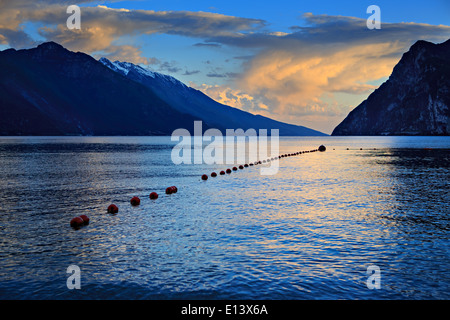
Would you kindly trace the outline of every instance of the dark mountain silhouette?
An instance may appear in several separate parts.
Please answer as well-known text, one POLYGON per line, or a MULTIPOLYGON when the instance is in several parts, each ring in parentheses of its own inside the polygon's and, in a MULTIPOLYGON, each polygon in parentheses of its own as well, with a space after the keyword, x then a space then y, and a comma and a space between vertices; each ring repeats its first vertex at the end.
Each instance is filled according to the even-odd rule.
POLYGON ((156 82, 151 85, 146 81, 132 76, 134 71, 126 74, 114 70, 84 53, 72 52, 53 42, 46 42, 36 48, 24 50, 9 49, 0 52, 0 135, 171 135, 176 128, 184 128, 193 133, 194 120, 203 120, 203 130, 213 127, 219 129, 276 128, 280 129, 280 135, 324 135, 321 133, 304 127, 286 124, 221 105, 226 112, 216 110, 219 104, 197 91, 188 87, 171 77, 155 73, 156 82), (167 81, 173 84, 167 86, 167 81))
POLYGON ((334 130, 332 135, 450 135, 450 129, 449 119, 450 113, 450 39, 440 44, 435 44, 425 41, 418 41, 404 54, 399 62, 395 67, 389 79, 377 89, 363 102, 352 111, 334 130))
POLYGON ((86 54, 70 52, 54 42, 48 42, 33 49, 17 51, 11 48, 0 53, 0 134, 5 135, 158 135, 167 134, 180 127, 191 128, 194 118, 188 115, 180 113, 159 98, 149 89, 114 72, 86 54))

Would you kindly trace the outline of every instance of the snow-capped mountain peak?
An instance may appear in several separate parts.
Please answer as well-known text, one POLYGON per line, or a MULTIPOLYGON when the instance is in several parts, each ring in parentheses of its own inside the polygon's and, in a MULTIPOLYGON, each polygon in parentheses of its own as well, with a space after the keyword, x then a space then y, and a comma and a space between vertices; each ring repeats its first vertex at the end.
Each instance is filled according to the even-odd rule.
POLYGON ((148 77, 155 79, 166 81, 174 85, 179 85, 186 88, 186 85, 180 81, 175 78, 171 76, 155 72, 129 62, 116 61, 112 62, 106 58, 103 57, 99 59, 99 63, 100 62, 112 70, 126 76, 132 71, 135 72, 141 76, 148 77))

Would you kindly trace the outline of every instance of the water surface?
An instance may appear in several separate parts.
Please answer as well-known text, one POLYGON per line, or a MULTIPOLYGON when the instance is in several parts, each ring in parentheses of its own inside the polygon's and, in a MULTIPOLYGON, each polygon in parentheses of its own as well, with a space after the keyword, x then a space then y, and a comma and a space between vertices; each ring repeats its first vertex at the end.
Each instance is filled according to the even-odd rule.
POLYGON ((0 139, 0 299, 450 299, 449 213, 450 141, 449 137, 325 137, 281 138, 280 153, 315 149, 323 143, 328 150, 281 159, 278 175, 262 176, 257 166, 202 181, 201 174, 227 169, 227 165, 174 165, 171 161, 172 142, 169 137, 12 137, 0 139), (77 264, 81 270, 81 290, 68 290, 66 268, 77 264), (366 270, 373 264, 381 269, 381 289, 368 290, 366 270), (91 218, 89 225, 77 230, 71 228, 68 221, 82 213, 91 218), (120 212, 116 215, 106 214, 109 203, 118 204, 120 212), (134 196, 141 197, 141 205, 133 208, 128 201, 134 196), (178 186, 178 194, 164 195, 165 187, 178 186), (147 197, 151 191, 159 192, 160 198, 153 202, 147 197))

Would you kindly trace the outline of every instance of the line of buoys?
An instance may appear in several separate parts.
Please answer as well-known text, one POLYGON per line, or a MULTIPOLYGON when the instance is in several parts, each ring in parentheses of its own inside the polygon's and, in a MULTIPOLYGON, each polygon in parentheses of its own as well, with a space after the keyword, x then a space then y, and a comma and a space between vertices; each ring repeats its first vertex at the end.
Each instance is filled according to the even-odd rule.
MULTIPOLYGON (((363 150, 362 146, 361 148, 360 146, 359 150, 363 150)), ((346 150, 350 150, 351 149, 347 147, 346 150)), ((377 148, 373 148, 373 150, 377 150, 377 148)), ((335 150, 334 147, 333 150, 335 150)), ((356 150, 356 149, 355 148, 355 150, 356 150)), ((319 151, 320 151, 320 150, 319 149, 319 151)))
MULTIPOLYGON (((326 146, 322 145, 318 147, 318 149, 302 151, 298 151, 293 153, 281 154, 281 155, 259 161, 256 161, 253 163, 242 165, 237 166, 239 167, 233 167, 231 170, 230 168, 226 169, 226 173, 231 175, 232 170, 237 172, 238 168, 242 170, 245 168, 262 164, 269 163, 272 161, 278 160, 282 158, 300 155, 306 153, 310 153, 319 151, 322 152, 326 151, 326 146)), ((208 180, 208 175, 204 174, 200 178, 205 181, 208 180)), ((212 174, 211 172, 211 177, 216 177, 217 175, 214 171, 212 174)), ((221 175, 225 175, 225 171, 221 170, 219 174, 221 175)))
MULTIPOLYGON (((70 224, 70 226, 74 228, 74 229, 78 229, 82 226, 89 224, 90 219, 85 215, 81 215, 79 216, 71 219, 70 224)), ((114 204, 110 204, 107 209, 107 212, 111 214, 116 214, 120 211, 119 210, 118 206, 114 204)), ((131 198, 130 203, 133 206, 139 206, 141 201, 139 197, 135 196, 131 198)), ((169 194, 177 193, 178 190, 176 186, 171 186, 166 189, 166 193, 169 194)), ((155 200, 159 197, 158 193, 154 192, 149 193, 149 197, 151 200, 155 200)))
MULTIPOLYGON (((326 147, 322 145, 317 149, 306 151, 300 151, 293 153, 285 154, 274 157, 262 161, 257 161, 253 163, 243 165, 239 165, 239 169, 242 170, 247 167, 261 164, 266 163, 286 157, 295 156, 306 153, 314 152, 318 151, 322 152, 326 151, 326 147)), ((74 218, 69 222, 71 226, 76 229, 84 225, 89 224, 89 219, 86 215, 82 215, 74 218)), ((107 213, 115 214, 119 212, 118 206, 114 204, 110 204, 107 209, 107 213)), ((136 206, 140 205, 140 197, 135 196, 131 198, 130 202, 132 206, 136 206)), ((169 195, 177 192, 178 190, 176 186, 171 186, 166 188, 165 192, 169 195)), ((220 175, 231 174, 232 170, 237 172, 238 168, 236 166, 231 169, 229 168, 224 171, 220 171, 220 175)), ((158 199, 158 194, 155 192, 151 192, 148 197, 152 200, 158 199)), ((205 181, 208 180, 208 175, 203 174, 201 178, 205 181)), ((212 172, 210 177, 217 177, 217 172, 212 172)))

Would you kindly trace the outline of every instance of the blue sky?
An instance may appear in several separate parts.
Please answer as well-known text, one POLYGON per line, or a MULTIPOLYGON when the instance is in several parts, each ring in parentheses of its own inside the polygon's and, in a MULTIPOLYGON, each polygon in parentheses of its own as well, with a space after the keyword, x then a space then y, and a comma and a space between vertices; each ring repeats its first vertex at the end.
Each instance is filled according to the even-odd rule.
MULTIPOLYGON (((384 22, 413 22, 433 24, 449 24, 450 4, 447 0, 422 1, 414 0, 408 1, 376 0, 365 1, 349 0, 332 1, 310 0, 280 0, 276 1, 234 0, 197 0, 193 1, 177 0, 144 0, 142 1, 120 1, 109 3, 108 6, 114 8, 143 9, 161 11, 175 10, 198 11, 205 11, 265 20, 280 28, 288 28, 292 25, 298 23, 298 17, 305 12, 311 12, 315 14, 342 15, 363 18, 367 17, 365 10, 368 6, 374 4, 379 6, 382 10, 384 22)), ((103 1, 98 1, 97 4, 108 3, 103 1)))
POLYGON ((416 41, 421 39, 439 43, 450 38, 450 0, 413 1, 294 1, 290 0, 266 1, 209 0, 185 1, 180 0, 104 1, 78 0, 81 10, 81 30, 68 30, 66 24, 67 14, 65 10, 69 4, 77 4, 70 0, 17 0, 0 3, 0 48, 27 48, 49 40, 58 42, 70 50, 87 52, 97 58, 104 56, 110 59, 133 62, 155 71, 171 75, 187 84, 204 92, 217 101, 251 112, 294 124, 303 125, 328 133, 355 107, 386 80, 403 53, 416 41), (381 30, 368 30, 366 26, 367 7, 374 4, 381 8, 381 30))
MULTIPOLYGON (((194 1, 172 0, 142 0, 140 1, 120 1, 112 2, 98 1, 97 4, 104 4, 112 8, 123 8, 139 10, 172 11, 201 11, 264 20, 267 24, 267 29, 272 31, 289 32, 292 26, 301 26, 306 25, 302 15, 308 12, 318 15, 323 14, 334 16, 346 16, 367 19, 370 15, 366 13, 366 8, 374 3, 380 7, 382 15, 382 22, 411 22, 438 25, 450 25, 450 1, 443 0, 427 1, 425 6, 423 1, 379 1, 366 1, 344 0, 337 1, 303 0, 256 1, 252 0, 198 0, 194 1)), ((231 59, 236 56, 234 51, 223 48, 206 48, 202 51, 199 47, 189 48, 202 40, 183 37, 163 35, 156 36, 146 38, 143 47, 149 56, 165 57, 169 60, 178 61, 181 49, 184 55, 183 61, 188 61, 192 70, 203 69, 209 71, 227 59, 231 59), (209 65, 203 65, 209 60, 209 65)), ((232 72, 239 68, 237 63, 230 63, 223 67, 232 72)), ((182 80, 187 82, 192 81, 192 77, 183 76, 183 72, 181 71, 175 75, 182 80)), ((220 84, 224 83, 224 78, 216 78, 214 82, 209 79, 209 83, 220 84)), ((197 82, 201 78, 205 83, 205 73, 196 75, 197 82)), ((243 50, 241 56, 253 53, 243 50)))

